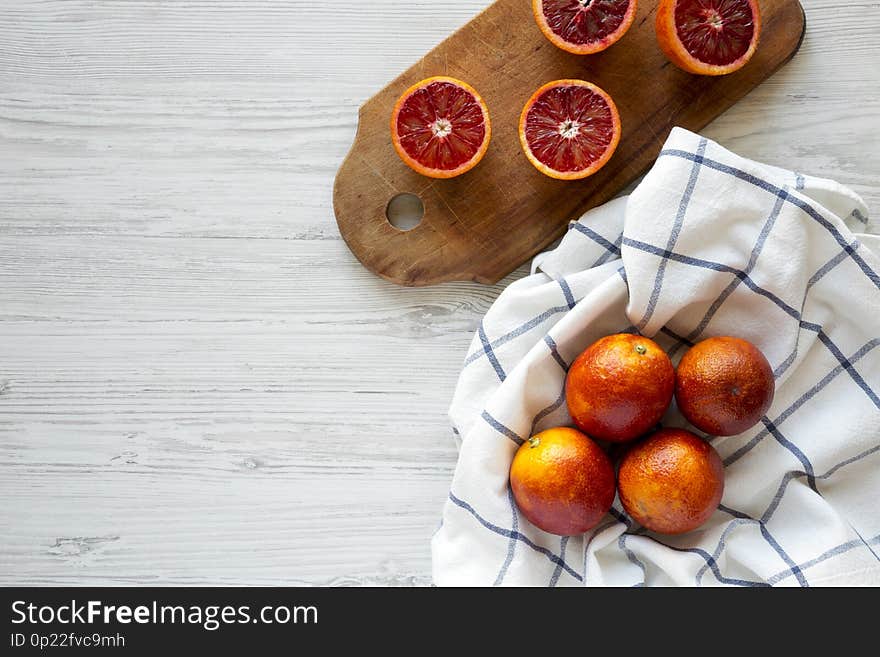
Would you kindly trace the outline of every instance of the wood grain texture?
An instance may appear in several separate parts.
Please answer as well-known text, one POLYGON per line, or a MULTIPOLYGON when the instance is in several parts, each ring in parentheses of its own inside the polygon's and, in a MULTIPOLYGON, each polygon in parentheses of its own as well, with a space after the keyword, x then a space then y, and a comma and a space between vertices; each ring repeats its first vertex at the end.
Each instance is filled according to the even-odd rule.
MULTIPOLYGON (((339 236, 331 206, 333 177, 355 137, 358 107, 425 52, 486 7, 484 0, 370 0, 331 14, 315 1, 168 1, 3 0, 0 4, 0 500, 0 584, 116 584, 429 583, 429 540, 448 490, 456 455, 445 415, 461 362, 479 320, 504 285, 526 273, 524 267, 497 286, 457 283, 419 289, 397 287, 372 275, 355 260, 339 236)), ((880 205, 880 58, 874 40, 880 28, 880 5, 804 0, 810 28, 798 57, 703 131, 742 155, 849 183, 876 210, 880 205)))
POLYGON ((493 284, 563 234, 566 225, 589 209, 608 201, 651 166, 673 126, 699 131, 773 73, 796 53, 804 32, 804 12, 798 0, 761 0, 763 28, 760 47, 748 65, 734 74, 718 77, 689 75, 671 64, 658 48, 655 30, 656 3, 640 2, 633 25, 618 43, 597 55, 575 56, 552 45, 535 24, 530 1, 499 0, 421 59, 361 107, 359 127, 352 150, 338 172, 334 190, 334 207, 342 236, 365 267, 396 284, 419 286, 461 279, 493 284), (450 180, 432 180, 415 173, 394 153, 387 125, 396 101, 412 85, 437 74, 462 79, 476 88, 491 111, 492 142, 482 163, 468 173, 450 180), (522 109, 535 90, 553 79, 573 79, 592 81, 610 94, 619 109, 623 135, 613 157, 600 171, 585 180, 564 182, 552 179, 537 171, 523 155, 517 130, 522 109), (390 201, 402 192, 420 196, 426 212, 420 224, 411 230, 401 231, 390 224, 385 213, 390 201))

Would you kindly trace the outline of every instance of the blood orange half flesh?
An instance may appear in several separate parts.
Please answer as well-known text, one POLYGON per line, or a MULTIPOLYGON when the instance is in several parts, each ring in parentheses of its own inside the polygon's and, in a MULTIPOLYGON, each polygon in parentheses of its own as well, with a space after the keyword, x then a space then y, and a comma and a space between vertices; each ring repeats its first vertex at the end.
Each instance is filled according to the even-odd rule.
POLYGON ((547 38, 559 48, 575 54, 592 54, 606 49, 622 37, 633 23, 637 7, 637 0, 532 0, 534 16, 541 30, 547 38))
POLYGON ((475 89, 466 83, 449 77, 433 77, 422 81, 411 87, 398 100, 391 117, 391 131, 393 144, 398 154, 405 163, 420 174, 434 178, 450 178, 463 174, 476 166, 486 153, 491 135, 491 126, 487 107, 475 89))
POLYGON ((574 180, 588 177, 603 167, 612 156, 620 140, 621 128, 618 110, 610 96, 594 84, 580 80, 559 80, 544 85, 533 95, 524 108, 520 120, 520 141, 527 157, 538 170, 551 177, 563 180, 574 180))
POLYGON ((750 60, 756 50, 760 34, 761 22, 760 10, 756 0, 661 0, 658 9, 655 26, 660 47, 671 61, 684 70, 692 73, 706 75, 724 75, 740 69, 750 60))

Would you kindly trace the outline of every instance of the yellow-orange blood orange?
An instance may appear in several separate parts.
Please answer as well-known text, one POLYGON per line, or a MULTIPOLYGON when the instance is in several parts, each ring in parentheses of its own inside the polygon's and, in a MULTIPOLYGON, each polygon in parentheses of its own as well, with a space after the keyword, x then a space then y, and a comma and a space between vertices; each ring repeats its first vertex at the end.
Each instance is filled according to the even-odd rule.
POLYGON ((523 444, 516 453, 510 471, 510 485, 519 510, 534 525, 547 532, 564 536, 582 534, 595 526, 610 509, 615 495, 615 480, 613 468, 607 455, 593 440, 575 429, 560 427, 539 433, 523 444))

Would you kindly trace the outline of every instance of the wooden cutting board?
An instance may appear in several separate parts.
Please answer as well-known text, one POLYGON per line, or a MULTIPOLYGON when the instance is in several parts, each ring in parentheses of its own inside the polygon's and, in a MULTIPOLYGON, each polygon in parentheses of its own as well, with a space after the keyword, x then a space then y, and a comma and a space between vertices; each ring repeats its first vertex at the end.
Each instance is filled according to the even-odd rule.
POLYGON ((602 54, 575 56, 556 48, 542 34, 533 19, 530 0, 498 0, 362 106, 355 143, 337 174, 334 191, 335 214, 343 238, 365 267, 386 279, 402 285, 419 286, 461 280, 494 283, 561 236, 568 222, 610 199, 650 167, 673 125, 698 131, 767 78, 796 53, 805 31, 805 15, 798 0, 760 0, 763 20, 762 40, 752 61, 737 73, 717 78, 688 75, 668 62, 657 46, 654 28, 655 1, 642 0, 633 26, 621 40, 602 54), (601 171, 586 180, 571 182, 555 181, 535 170, 522 153, 518 137, 519 114, 532 93, 544 83, 561 78, 580 78, 596 83, 611 94, 620 110, 623 136, 615 155, 601 171), (397 98, 412 84, 434 75, 449 75, 473 84, 488 104, 494 133, 487 155, 475 169, 453 180, 432 180, 412 172, 397 156, 390 139, 390 116, 397 98), (390 200, 403 193, 417 194, 425 209, 420 225, 402 232, 389 223, 385 214, 390 200))

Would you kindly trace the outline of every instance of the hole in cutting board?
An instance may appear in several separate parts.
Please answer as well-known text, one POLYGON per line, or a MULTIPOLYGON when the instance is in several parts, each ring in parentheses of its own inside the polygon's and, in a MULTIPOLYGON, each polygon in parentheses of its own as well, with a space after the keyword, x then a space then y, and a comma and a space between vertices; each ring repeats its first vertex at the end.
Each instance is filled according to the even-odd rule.
POLYGON ((386 215, 387 219, 391 225, 403 231, 408 231, 413 229, 419 225, 424 215, 424 206, 420 198, 414 194, 404 193, 396 196, 391 199, 386 208, 386 215))

